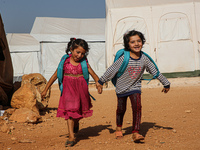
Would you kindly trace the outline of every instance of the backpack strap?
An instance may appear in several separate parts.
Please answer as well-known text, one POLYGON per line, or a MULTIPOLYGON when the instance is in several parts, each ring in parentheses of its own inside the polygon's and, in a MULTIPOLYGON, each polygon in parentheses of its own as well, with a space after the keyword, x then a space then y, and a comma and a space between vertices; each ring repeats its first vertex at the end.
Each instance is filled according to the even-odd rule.
MULTIPOLYGON (((61 90, 61 94, 62 96, 63 88, 63 82, 62 84, 63 78, 63 68, 65 60, 70 56, 67 54, 66 54, 62 57, 57 69, 57 75, 59 86, 60 92, 61 90)), ((83 73, 84 78, 86 81, 88 86, 89 80, 89 74, 87 64, 85 56, 81 61, 81 63, 80 61, 83 73)), ((91 96, 89 92, 89 96, 90 95, 93 100, 96 100, 92 95, 91 96)))
POLYGON ((65 61, 69 56, 70 55, 66 54, 62 57, 57 69, 57 76, 58 80, 59 88, 61 92, 61 94, 62 96, 63 86, 62 82, 63 78, 63 66, 65 61))
MULTIPOLYGON (((130 51, 127 51, 123 49, 121 49, 116 53, 114 61, 115 63, 120 57, 124 55, 124 59, 121 66, 120 65, 120 70, 119 68, 118 72, 111 80, 114 86, 116 86, 117 77, 118 79, 124 72, 128 65, 130 56, 130 51)), ((149 82, 147 84, 153 79, 156 79, 159 75, 160 73, 158 68, 156 64, 152 58, 146 53, 142 51, 141 51, 144 55, 148 57, 150 60, 155 66, 157 70, 157 74, 155 76, 154 75, 152 79, 142 79, 145 80, 149 80, 149 82)))
POLYGON ((89 74, 87 64, 85 56, 81 61, 80 63, 81 63, 82 70, 85 81, 86 79, 87 85, 89 82, 89 74))
POLYGON ((116 86, 117 77, 118 79, 124 72, 128 65, 130 56, 130 52, 123 49, 122 49, 118 51, 115 56, 114 62, 116 62, 120 57, 124 55, 124 59, 121 66, 120 65, 120 69, 119 69, 117 74, 113 77, 111 81, 112 81, 113 85, 116 86))
MULTIPOLYGON (((84 57, 81 62, 81 65, 84 78, 86 81, 88 85, 89 83, 89 74, 87 65, 86 58, 84 57)), ((97 100, 92 96, 89 92, 90 97, 94 100, 97 100)))
POLYGON ((157 74, 155 76, 154 75, 152 79, 142 79, 145 80, 149 80, 149 82, 147 84, 153 79, 155 79, 159 76, 160 72, 156 64, 152 58, 146 53, 142 51, 142 53, 150 59, 150 60, 154 65, 157 71, 157 74))
POLYGON ((129 51, 125 51, 123 48, 119 53, 121 55, 120 58, 123 54, 124 56, 124 59, 121 66, 120 67, 120 68, 117 74, 117 78, 119 78, 124 72, 128 65, 130 56, 130 52, 129 51), (123 50, 123 53, 122 52, 123 50))

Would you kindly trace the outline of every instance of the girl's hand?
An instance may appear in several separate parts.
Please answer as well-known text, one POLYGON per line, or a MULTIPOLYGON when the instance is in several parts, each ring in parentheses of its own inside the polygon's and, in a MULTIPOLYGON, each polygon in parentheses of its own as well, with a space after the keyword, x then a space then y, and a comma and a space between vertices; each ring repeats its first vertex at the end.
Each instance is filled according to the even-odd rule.
POLYGON ((166 93, 171 89, 169 88, 164 88, 163 87, 162 92, 166 93))
POLYGON ((47 93, 48 92, 44 91, 41 93, 41 95, 42 101, 44 99, 47 93))
POLYGON ((103 86, 97 82, 96 83, 96 89, 97 89, 99 94, 101 94, 103 90, 103 86))
POLYGON ((102 94, 103 88, 102 87, 98 87, 98 94, 102 94))

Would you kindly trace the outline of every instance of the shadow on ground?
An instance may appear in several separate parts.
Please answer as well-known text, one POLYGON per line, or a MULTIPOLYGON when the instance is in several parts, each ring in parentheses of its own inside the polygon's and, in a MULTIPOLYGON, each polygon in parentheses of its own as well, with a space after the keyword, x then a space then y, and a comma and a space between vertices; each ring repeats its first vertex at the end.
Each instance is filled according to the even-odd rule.
POLYGON ((77 134, 76 142, 77 142, 84 139, 90 139, 88 138, 98 136, 101 134, 99 133, 106 129, 108 129, 110 133, 114 133, 115 131, 113 129, 109 128, 111 125, 98 125, 96 126, 84 128, 80 130, 79 131, 77 134))
POLYGON ((55 107, 51 107, 53 108, 47 108, 43 110, 40 110, 40 115, 43 116, 47 113, 50 113, 51 110, 57 110, 59 108, 55 107))
MULTIPOLYGON (((171 130, 174 128, 170 127, 166 127, 158 125, 155 124, 157 123, 147 122, 143 122, 142 124, 141 122, 140 129, 140 134, 141 134, 145 137, 147 133, 149 130, 149 129, 153 128, 155 130, 162 128, 162 129, 171 130)), ((125 131, 124 135, 127 135, 132 133, 132 126, 130 127, 125 128, 122 130, 126 130, 125 131)))

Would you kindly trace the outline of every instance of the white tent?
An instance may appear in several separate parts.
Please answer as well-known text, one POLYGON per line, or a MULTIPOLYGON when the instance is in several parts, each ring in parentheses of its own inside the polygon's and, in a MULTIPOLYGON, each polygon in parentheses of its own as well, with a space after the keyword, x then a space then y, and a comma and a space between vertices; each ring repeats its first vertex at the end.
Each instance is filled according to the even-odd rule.
MULTIPOLYGON (((38 17, 36 17, 33 27, 30 34, 36 39, 40 42, 41 51, 42 59, 41 57, 42 69, 42 73, 47 80, 48 80, 55 71, 61 58, 65 54, 65 50, 69 41, 71 37, 81 38, 87 41, 89 45, 90 49, 88 57, 88 61, 95 72, 100 76, 104 73, 106 67, 105 56, 105 19, 80 19, 60 18, 38 17)), ((91 77, 90 80, 91 82, 91 77)))
POLYGON ((15 81, 18 80, 17 77, 20 77, 24 75, 24 74, 35 73, 40 73, 40 46, 39 42, 35 39, 29 34, 25 34, 9 33, 6 35, 10 51, 14 70, 14 75, 15 81))
POLYGON ((146 39, 146 43, 143 49, 146 52, 154 59, 162 73, 189 72, 200 71, 200 55, 199 51, 200 45, 199 46, 200 36, 200 0, 144 0, 140 1, 132 0, 106 0, 106 38, 107 60, 108 66, 112 64, 116 51, 123 48, 123 35, 126 31, 134 29, 141 31, 145 35, 146 39))

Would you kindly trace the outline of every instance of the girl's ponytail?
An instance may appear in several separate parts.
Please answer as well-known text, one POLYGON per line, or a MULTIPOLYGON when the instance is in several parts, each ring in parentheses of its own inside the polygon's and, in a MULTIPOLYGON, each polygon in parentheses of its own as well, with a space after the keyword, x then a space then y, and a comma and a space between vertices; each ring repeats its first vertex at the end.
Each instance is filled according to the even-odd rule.
POLYGON ((70 51, 74 42, 75 42, 76 38, 70 38, 70 42, 68 42, 67 49, 66 48, 66 52, 68 55, 70 51))

